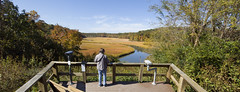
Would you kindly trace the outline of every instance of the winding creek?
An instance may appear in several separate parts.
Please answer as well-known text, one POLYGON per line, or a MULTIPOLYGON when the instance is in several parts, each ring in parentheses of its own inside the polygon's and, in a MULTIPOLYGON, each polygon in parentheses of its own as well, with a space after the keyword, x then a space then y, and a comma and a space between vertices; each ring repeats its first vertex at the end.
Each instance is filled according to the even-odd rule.
POLYGON ((138 51, 135 47, 135 52, 132 53, 126 56, 124 56, 118 59, 122 62, 137 63, 141 63, 139 62, 143 63, 144 61, 150 54, 147 53, 139 50, 138 51))

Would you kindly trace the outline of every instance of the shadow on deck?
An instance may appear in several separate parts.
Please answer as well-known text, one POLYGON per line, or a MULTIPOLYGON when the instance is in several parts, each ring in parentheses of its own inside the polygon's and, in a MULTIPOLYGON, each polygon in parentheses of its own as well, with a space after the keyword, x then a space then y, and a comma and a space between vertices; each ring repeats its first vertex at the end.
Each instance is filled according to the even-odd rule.
MULTIPOLYGON (((98 86, 98 82, 89 82, 85 84, 84 82, 78 81, 79 82, 74 81, 73 83, 75 84, 71 85, 69 86, 71 86, 85 92, 174 92, 174 91, 171 85, 164 82, 157 82, 157 86, 156 84, 155 86, 151 84, 153 82, 145 82, 141 83, 135 82, 128 82, 130 81, 124 82, 115 82, 113 85, 111 81, 109 81, 107 82, 107 86, 105 87, 100 87, 98 86)), ((71 82, 65 81, 60 82, 60 84, 65 87, 68 87, 70 83, 71 82)))

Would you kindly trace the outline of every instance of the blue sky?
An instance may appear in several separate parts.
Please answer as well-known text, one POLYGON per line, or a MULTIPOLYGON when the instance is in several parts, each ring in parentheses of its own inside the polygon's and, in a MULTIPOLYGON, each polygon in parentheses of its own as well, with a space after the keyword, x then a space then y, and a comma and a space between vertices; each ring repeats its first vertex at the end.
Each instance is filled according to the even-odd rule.
POLYGON ((137 32, 141 30, 144 30, 158 27, 158 21, 156 17, 157 16, 154 12, 150 12, 149 9, 150 5, 159 3, 159 0, 12 0, 14 4, 18 6, 21 12, 24 8, 28 12, 32 10, 37 11, 40 16, 40 19, 45 21, 46 23, 53 24, 58 24, 71 29, 77 29, 81 32, 86 33, 98 33, 102 32, 109 33, 114 33, 133 32, 137 32))

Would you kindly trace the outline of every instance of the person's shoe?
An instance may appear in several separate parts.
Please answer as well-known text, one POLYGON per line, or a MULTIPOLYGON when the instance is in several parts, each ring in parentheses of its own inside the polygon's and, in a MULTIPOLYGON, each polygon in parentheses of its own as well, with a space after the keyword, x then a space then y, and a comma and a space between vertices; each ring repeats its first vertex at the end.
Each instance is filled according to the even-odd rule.
POLYGON ((98 85, 98 87, 103 87, 100 85, 98 85))
POLYGON ((103 85, 103 87, 106 87, 106 85, 103 85))

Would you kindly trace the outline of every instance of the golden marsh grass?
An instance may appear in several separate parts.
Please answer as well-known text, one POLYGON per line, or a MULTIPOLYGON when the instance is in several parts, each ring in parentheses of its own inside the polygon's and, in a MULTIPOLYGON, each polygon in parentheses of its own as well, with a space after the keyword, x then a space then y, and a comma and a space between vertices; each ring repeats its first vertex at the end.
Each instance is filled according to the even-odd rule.
POLYGON ((93 37, 91 38, 85 38, 83 39, 80 52, 84 54, 82 55, 92 55, 94 53, 98 53, 100 48, 104 48, 106 52, 104 52, 108 55, 112 55, 117 57, 122 55, 125 54, 130 53, 134 51, 134 48, 133 48, 127 45, 132 45, 141 47, 146 48, 148 48, 148 46, 144 45, 143 42, 131 41, 130 41, 127 39, 110 38, 97 37, 93 37))

